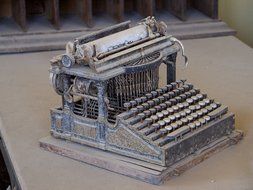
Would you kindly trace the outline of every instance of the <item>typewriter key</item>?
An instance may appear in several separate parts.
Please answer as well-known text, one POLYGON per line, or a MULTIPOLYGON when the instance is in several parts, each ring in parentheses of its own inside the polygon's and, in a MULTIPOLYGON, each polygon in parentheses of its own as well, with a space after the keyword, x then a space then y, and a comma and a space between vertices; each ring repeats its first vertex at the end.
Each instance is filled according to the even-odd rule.
POLYGON ((186 86, 187 84, 190 90, 193 89, 193 85, 190 83, 186 83, 186 86))
POLYGON ((190 115, 195 119, 199 118, 198 117, 198 114, 196 113, 191 113, 190 115))
POLYGON ((162 112, 165 118, 166 117, 170 114, 169 113, 167 110, 163 110, 162 112))
POLYGON ((195 106, 196 110, 200 110, 201 108, 202 107, 198 104, 195 106))
POLYGON ((150 118, 145 118, 144 121, 147 125, 148 126, 150 126, 152 124, 153 120, 150 118))
POLYGON ((216 103, 213 103, 209 105, 213 108, 211 109, 216 109, 218 107, 216 103))
POLYGON ((178 89, 174 89, 173 91, 176 97, 177 96, 181 93, 180 92, 178 89))
POLYGON ((142 112, 144 109, 145 108, 141 105, 139 105, 136 107, 138 110, 138 112, 142 112))
POLYGON ((165 122, 163 120, 159 120, 161 121, 158 121, 159 127, 160 129, 164 127, 165 126, 165 122))
POLYGON ((162 110, 161 106, 158 106, 158 105, 154 107, 157 111, 158 112, 162 110))
POLYGON ((205 105, 206 105, 204 101, 200 101, 198 104, 202 107, 201 108, 205 107, 205 105))
POLYGON ((201 117, 198 121, 202 124, 200 125, 204 125, 206 122, 206 120, 202 118, 201 117))
POLYGON ((175 105, 176 106, 172 106, 172 109, 175 111, 173 112, 177 112, 179 109, 179 107, 175 105))
POLYGON ((219 108, 220 105, 221 107, 221 103, 219 102, 215 102, 219 108))
POLYGON ((166 85, 167 90, 170 91, 172 90, 172 85, 168 84, 170 85, 166 85))
POLYGON ((169 98, 173 98, 175 94, 173 93, 175 92, 168 92, 167 94, 171 97, 169 98))
POLYGON ((175 97, 175 98, 177 102, 178 103, 182 102, 182 98, 179 96, 175 97))
POLYGON ((179 120, 177 121, 176 122, 176 123, 178 126, 179 127, 183 125, 183 122, 179 120))
POLYGON ((181 87, 178 88, 180 94, 184 93, 185 91, 185 89, 181 87))
POLYGON ((208 111, 209 112, 210 112, 214 109, 210 106, 206 106, 206 108, 208 111))
POLYGON ((204 115, 208 113, 208 110, 205 108, 201 109, 201 111, 202 111, 204 115))
POLYGON ((210 102, 210 99, 207 99, 207 98, 203 100, 207 105, 210 104, 211 100, 210 102))
POLYGON ((160 102, 162 102, 166 99, 162 96, 159 96, 158 98, 160 102))
POLYGON ((180 119, 181 115, 179 113, 175 113, 174 115, 176 119, 176 120, 180 119))
POLYGON ((130 102, 132 107, 135 107, 137 104, 138 103, 134 100, 133 100, 131 101, 130 102))
POLYGON ((156 109, 152 108, 149 109, 149 111, 151 112, 151 116, 152 115, 156 113, 156 109))
POLYGON ((141 98, 136 98, 135 100, 137 103, 137 105, 141 104, 142 102, 141 98))
POLYGON ((124 106, 128 111, 130 109, 131 105, 131 103, 127 102, 125 104, 124 102, 124 106))
POLYGON ((196 107, 194 105, 190 105, 192 106, 189 106, 189 108, 192 112, 196 110, 196 107))
POLYGON ((206 120, 206 122, 209 122, 211 120, 210 116, 205 116, 202 118, 206 120))
POLYGON ((143 103, 147 101, 147 97, 144 96, 140 97, 140 98, 142 102, 143 103))
POLYGON ((184 111, 180 112, 180 116, 183 117, 187 116, 186 115, 186 113, 187 112, 184 111))
POLYGON ((158 118, 158 120, 161 120, 164 116, 161 112, 157 112, 159 113, 156 113, 156 115, 158 118))
POLYGON ((187 118, 183 118, 179 121, 182 121, 183 125, 186 125, 188 123, 188 119, 187 118))
POLYGON ((153 100, 150 100, 146 102, 148 103, 150 107, 152 107, 156 104, 155 103, 153 100))
POLYGON ((136 108, 131 108, 130 110, 135 116, 138 112, 138 109, 136 108))
MULTIPOLYGON (((160 131, 159 131, 161 136, 167 135, 168 131, 168 130, 164 128, 165 129, 160 129, 160 131)), ((159 138, 159 137, 158 136, 158 138, 159 138)))
POLYGON ((147 103, 143 103, 141 104, 144 108, 145 109, 149 109, 150 107, 151 106, 147 103))
POLYGON ((168 87, 163 87, 161 88, 164 94, 165 93, 168 91, 167 88, 168 87))
POLYGON ((176 106, 178 106, 181 111, 184 107, 185 106, 181 103, 180 103, 176 106))
POLYGON ((163 96, 165 100, 169 100, 170 99, 170 95, 166 93, 164 94, 163 95, 163 96))
POLYGON ((145 96, 149 99, 151 99, 153 97, 151 93, 147 93, 145 96))
POLYGON ((163 95, 163 90, 161 89, 156 89, 156 91, 158 94, 159 97, 162 93, 163 95))
POLYGON ((174 98, 170 99, 170 100, 172 104, 173 105, 177 104, 177 102, 175 98, 174 98))
POLYGON ((169 118, 164 118, 163 120, 165 123, 165 125, 169 125, 171 121, 169 118))
POLYGON ((173 129, 171 125, 167 125, 169 126, 165 126, 165 129, 169 132, 171 132, 173 129))
POLYGON ((181 99, 184 100, 188 97, 184 94, 180 94, 179 97, 183 98, 181 99))
POLYGON ((199 111, 196 112, 200 118, 203 114, 203 112, 199 110, 199 111))
POLYGON ((201 126, 201 123, 199 121, 195 121, 194 123, 196 127, 197 128, 201 126))
POLYGON ((173 104, 169 101, 166 101, 165 103, 167 107, 169 107, 173 104))
POLYGON ((191 112, 191 111, 192 110, 188 109, 183 110, 185 111, 188 116, 191 112))
POLYGON ((158 116, 157 115, 153 115, 149 118, 153 120, 152 121, 154 124, 157 120, 158 122, 158 116))
POLYGON ((183 84, 182 80, 178 80, 176 81, 177 85, 178 88, 183 85, 183 84))
POLYGON ((177 87, 177 83, 176 82, 172 82, 171 84, 173 89, 176 89, 177 87))
POLYGON ((139 117, 141 122, 143 122, 143 121, 145 118, 145 114, 143 113, 139 113, 138 116, 139 117))
POLYGON ((176 117, 174 115, 170 115, 169 118, 171 121, 175 121, 176 117))
POLYGON ((158 98, 154 98, 153 100, 156 106, 157 105, 160 103, 160 102, 158 98))
POLYGON ((189 122, 192 122, 193 121, 193 117, 189 115, 189 116, 186 117, 189 122))
POLYGON ((152 91, 149 93, 151 93, 153 98, 157 97, 158 93, 156 91, 152 91))
POLYGON ((193 123, 189 123, 188 125, 191 130, 194 130, 196 127, 197 126, 193 123))
POLYGON ((196 95, 199 100, 202 100, 204 98, 202 94, 198 94, 196 95))
POLYGON ((151 111, 150 110, 146 110, 143 112, 145 115, 145 117, 150 117, 151 115, 151 111))
POLYGON ((185 102, 183 103, 184 107, 184 108, 188 108, 189 107, 189 103, 185 102))
POLYGON ((173 130, 177 129, 178 127, 179 126, 175 123, 172 123, 171 126, 173 130))
POLYGON ((174 113, 174 110, 171 108, 167 108, 167 112, 168 111, 170 115, 174 113))
POLYGON ((195 96, 197 93, 195 89, 191 89, 189 92, 193 95, 191 96, 195 96))
POLYGON ((186 100, 186 101, 188 104, 192 104, 193 103, 193 99, 189 98, 187 99, 186 100))

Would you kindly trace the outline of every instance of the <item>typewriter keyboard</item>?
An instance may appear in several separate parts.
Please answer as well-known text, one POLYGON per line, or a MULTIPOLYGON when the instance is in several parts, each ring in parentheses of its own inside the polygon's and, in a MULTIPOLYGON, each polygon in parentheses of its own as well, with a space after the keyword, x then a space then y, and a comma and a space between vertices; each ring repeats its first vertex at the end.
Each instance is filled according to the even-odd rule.
POLYGON ((186 82, 185 80, 179 80, 142 96, 124 104, 123 106, 128 110, 120 115, 128 125, 135 131, 154 143, 161 147, 184 136, 186 134, 194 131, 198 129, 220 117, 228 111, 227 107, 207 97, 207 95, 201 92, 191 84, 186 82))

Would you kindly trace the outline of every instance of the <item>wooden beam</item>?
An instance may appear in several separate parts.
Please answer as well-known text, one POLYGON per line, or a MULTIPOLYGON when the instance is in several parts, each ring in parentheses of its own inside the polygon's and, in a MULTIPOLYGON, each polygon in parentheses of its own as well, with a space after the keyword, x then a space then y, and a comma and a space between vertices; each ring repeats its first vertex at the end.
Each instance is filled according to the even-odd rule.
POLYGON ((58 30, 60 29, 60 24, 59 7, 59 0, 47 0, 45 3, 45 11, 48 18, 54 27, 58 30))
POLYGON ((27 31, 27 26, 26 13, 26 9, 25 0, 13 0, 11 1, 12 7, 12 16, 16 23, 20 26, 23 31, 27 31))
POLYGON ((167 0, 166 3, 166 9, 170 11, 170 13, 184 21, 187 19, 186 13, 187 11, 187 0, 167 0))
POLYGON ((145 17, 150 16, 154 16, 155 6, 155 0, 137 0, 137 10, 141 15, 145 17))
POLYGON ((200 11, 213 19, 218 19, 218 0, 194 0, 193 3, 194 8, 198 9, 200 11))
POLYGON ((86 23, 88 27, 93 27, 92 9, 92 0, 81 0, 81 16, 82 20, 86 23))
POLYGON ((106 7, 107 13, 115 19, 118 21, 116 22, 122 22, 124 19, 124 0, 107 0, 106 3, 106 7))

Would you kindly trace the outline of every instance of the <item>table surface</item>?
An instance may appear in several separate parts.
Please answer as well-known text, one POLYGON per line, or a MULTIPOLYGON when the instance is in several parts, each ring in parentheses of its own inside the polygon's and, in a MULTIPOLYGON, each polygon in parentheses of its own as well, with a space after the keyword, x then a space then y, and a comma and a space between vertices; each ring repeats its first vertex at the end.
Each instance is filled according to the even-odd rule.
MULTIPOLYGON (((179 78, 185 78, 203 91, 207 92, 210 97, 214 97, 219 101, 229 106, 230 110, 236 114, 236 127, 244 131, 246 136, 238 145, 230 147, 189 170, 182 175, 167 182, 160 186, 155 186, 76 161, 42 150, 38 143, 39 139, 49 135, 50 124, 49 115, 49 109, 60 104, 60 99, 49 84, 49 60, 54 56, 62 52, 60 51, 4 55, 0 55, 0 116, 2 120, 2 136, 23 189, 45 190, 50 189, 58 190, 73 189, 94 189, 98 190, 111 189, 131 190, 138 189, 185 189, 189 190, 218 189, 228 190, 239 189, 253 189, 253 151, 252 147, 253 141, 253 84, 253 50, 234 37, 230 37, 188 40, 183 41, 189 60, 189 67, 183 71, 179 63, 177 73, 179 78)), ((164 69, 161 70, 161 78, 164 84, 165 75, 164 69)))

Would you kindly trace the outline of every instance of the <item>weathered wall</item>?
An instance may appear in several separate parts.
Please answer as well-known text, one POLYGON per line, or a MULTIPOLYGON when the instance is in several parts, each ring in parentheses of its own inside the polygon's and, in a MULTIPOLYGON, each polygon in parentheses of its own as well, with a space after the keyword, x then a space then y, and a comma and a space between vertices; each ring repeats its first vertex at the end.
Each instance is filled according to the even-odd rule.
POLYGON ((251 0, 219 0, 219 17, 224 21, 232 28, 233 28, 238 31, 237 37, 241 40, 248 44, 249 46, 253 47, 253 1, 251 0))

